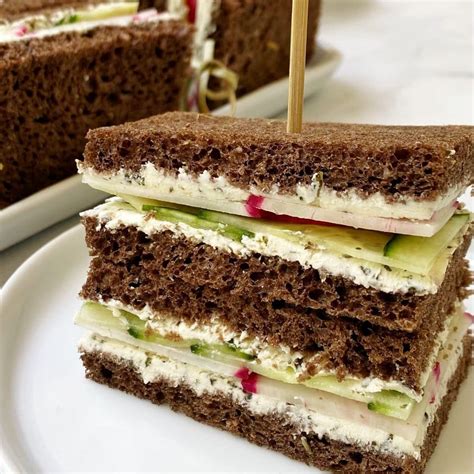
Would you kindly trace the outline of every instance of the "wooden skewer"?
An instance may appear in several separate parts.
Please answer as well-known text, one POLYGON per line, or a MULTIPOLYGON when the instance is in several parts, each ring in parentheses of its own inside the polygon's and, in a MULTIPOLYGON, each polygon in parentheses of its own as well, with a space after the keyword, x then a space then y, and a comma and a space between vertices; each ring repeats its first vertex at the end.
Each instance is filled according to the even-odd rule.
POLYGON ((291 36, 290 64, 289 79, 288 108, 287 133, 297 133, 301 132, 302 126, 303 104, 304 98, 304 82, 306 58, 307 33, 308 25, 308 8, 309 0, 293 0, 292 13, 291 36))

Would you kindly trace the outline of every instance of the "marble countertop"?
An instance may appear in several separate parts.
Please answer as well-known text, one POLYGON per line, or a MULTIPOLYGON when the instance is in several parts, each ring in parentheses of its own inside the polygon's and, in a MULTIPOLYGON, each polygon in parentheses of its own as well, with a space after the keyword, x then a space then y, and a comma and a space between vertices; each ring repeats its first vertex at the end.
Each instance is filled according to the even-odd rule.
POLYGON ((323 13, 319 37, 339 49, 344 55, 342 64, 329 85, 305 104, 305 120, 394 124, 474 124, 474 110, 473 23, 474 7, 472 1, 443 0, 439 1, 421 0, 323 0, 323 13))
MULTIPOLYGON (((472 35, 473 29, 473 5, 472 1, 386 0, 325 0, 320 32, 321 40, 338 48, 344 55, 343 63, 333 78, 321 92, 305 102, 305 120, 399 124, 474 124, 473 98, 474 78, 472 35)), ((0 253, 0 287, 20 264, 44 244, 78 222, 78 217, 72 217, 0 253)))

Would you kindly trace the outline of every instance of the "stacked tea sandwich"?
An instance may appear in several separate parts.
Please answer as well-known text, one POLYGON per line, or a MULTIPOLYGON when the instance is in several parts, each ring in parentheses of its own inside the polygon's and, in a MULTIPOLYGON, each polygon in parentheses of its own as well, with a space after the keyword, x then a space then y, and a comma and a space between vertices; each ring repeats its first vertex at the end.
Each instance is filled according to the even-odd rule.
POLYGON ((0 147, 0 209, 76 173, 75 160, 81 156, 85 143, 85 135, 89 129, 136 120, 166 111, 179 109, 190 71, 194 28, 176 16, 151 9, 138 12, 139 1, 95 0, 5 0, 0 2, 0 147))
POLYGON ((91 331, 79 345, 88 378, 171 408, 322 469, 356 471, 421 472, 430 457, 471 358, 470 317, 462 306, 470 276, 464 258, 472 236, 471 216, 456 199, 474 179, 472 127, 399 127, 338 124, 305 124, 301 134, 286 134, 284 122, 212 117, 189 113, 170 113, 136 122, 89 132, 84 161, 78 165, 86 183, 118 196, 82 215, 92 259, 87 280, 81 292, 84 304, 75 322, 91 331))

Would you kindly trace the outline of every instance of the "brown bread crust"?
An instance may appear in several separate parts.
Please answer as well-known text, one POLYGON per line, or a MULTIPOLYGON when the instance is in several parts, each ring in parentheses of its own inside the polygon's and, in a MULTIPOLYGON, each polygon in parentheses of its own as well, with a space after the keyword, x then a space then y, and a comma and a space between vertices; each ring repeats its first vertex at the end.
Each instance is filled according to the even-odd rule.
POLYGON ((334 472, 369 473, 396 473, 417 474, 422 473, 435 448, 442 428, 448 418, 450 409, 457 396, 460 385, 467 375, 471 357, 472 339, 467 335, 464 340, 464 351, 457 369, 449 383, 447 392, 433 422, 430 426, 423 446, 420 461, 408 456, 401 458, 390 455, 386 455, 326 438, 319 438, 313 434, 303 432, 281 415, 256 415, 243 405, 236 404, 231 398, 224 395, 206 393, 199 396, 187 385, 174 386, 165 380, 144 384, 141 378, 130 365, 100 352, 84 353, 81 356, 88 378, 102 384, 115 388, 157 404, 167 404, 175 411, 180 412, 200 422, 225 430, 242 437, 253 443, 282 453, 291 458, 322 469, 334 472), (301 440, 303 436, 306 440, 309 449, 305 449, 301 440))
POLYGON ((75 159, 80 158, 85 142, 85 134, 90 128, 142 118, 158 112, 179 108, 180 97, 189 71, 192 37, 192 26, 180 21, 168 21, 159 23, 124 27, 101 27, 85 33, 65 33, 52 37, 18 42, 0 45, 0 128, 3 134, 0 144, 0 204, 8 205, 40 189, 75 173, 75 159))
POLYGON ((286 122, 266 119, 241 119, 175 112, 110 128, 102 128, 89 132, 85 153, 85 165, 104 173, 115 172, 121 169, 128 170, 132 175, 148 162, 174 175, 183 167, 194 176, 206 171, 213 177, 224 176, 233 185, 247 190, 252 187, 268 193, 277 185, 283 194, 295 194, 297 184, 310 185, 314 175, 321 172, 325 186, 337 191, 354 190, 363 197, 379 192, 390 202, 411 198, 422 201, 434 199, 456 186, 467 185, 474 182, 474 126, 387 126, 327 123, 306 123, 300 134, 286 134, 286 122))
MULTIPOLYGON (((434 296, 433 313, 421 313, 419 326, 416 332, 392 330, 350 318, 343 308, 339 314, 332 308, 333 294, 338 294, 331 277, 318 283, 331 297, 320 296, 320 306, 316 309, 285 301, 282 296, 275 298, 278 285, 285 289, 286 273, 279 275, 277 270, 283 265, 292 266, 289 262, 276 262, 276 268, 267 268, 268 280, 266 286, 258 279, 251 283, 241 265, 252 265, 229 253, 227 263, 213 258, 219 251, 208 251, 207 246, 177 239, 169 232, 156 234, 151 238, 131 227, 120 228, 113 232, 107 231, 92 218, 85 218, 86 240, 93 257, 86 282, 81 293, 83 299, 95 301, 117 300, 139 311, 147 304, 158 313, 163 313, 190 323, 210 323, 216 315, 220 323, 239 333, 245 331, 271 344, 282 344, 310 355, 317 354, 320 364, 328 369, 337 371, 340 377, 350 374, 361 377, 372 375, 385 379, 396 378, 417 391, 421 390, 419 382, 433 348, 435 336, 442 328, 448 312, 452 310, 456 299, 463 299, 469 275, 463 257, 466 248, 460 250, 452 262, 442 290, 434 296), (237 275, 243 275, 243 280, 238 284, 232 273, 221 273, 219 265, 235 266, 237 275), (194 258, 198 265, 193 265, 194 258)), ((378 304, 381 319, 384 313, 384 299, 374 292, 370 303, 357 295, 357 289, 364 297, 371 297, 360 287, 345 282, 356 300, 350 304, 370 309, 373 304, 378 304)), ((417 308, 417 297, 412 297, 406 306, 401 305, 400 300, 392 300, 391 311, 417 308)), ((305 285, 311 284, 303 279, 305 285)))

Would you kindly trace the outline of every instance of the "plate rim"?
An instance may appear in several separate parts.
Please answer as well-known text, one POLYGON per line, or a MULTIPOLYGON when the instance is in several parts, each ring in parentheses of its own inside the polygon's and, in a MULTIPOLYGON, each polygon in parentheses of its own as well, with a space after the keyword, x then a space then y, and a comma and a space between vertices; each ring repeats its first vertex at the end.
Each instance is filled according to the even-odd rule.
MULTIPOLYGON (((23 275, 28 274, 30 268, 43 258, 56 247, 59 242, 66 241, 71 241, 77 238, 76 234, 80 234, 82 230, 82 224, 77 224, 43 245, 21 264, 8 279, 5 284, 0 290, 0 326, 7 321, 7 314, 6 308, 9 306, 8 301, 14 297, 10 294, 15 290, 17 284, 17 280, 24 278, 23 275)), ((4 414, 7 410, 7 405, 4 399, 3 391, 0 391, 0 439, 2 439, 0 446, 0 472, 13 473, 22 472, 26 472, 23 468, 20 461, 15 455, 8 437, 8 432, 5 427, 6 423, 1 422, 4 418, 4 414)))

